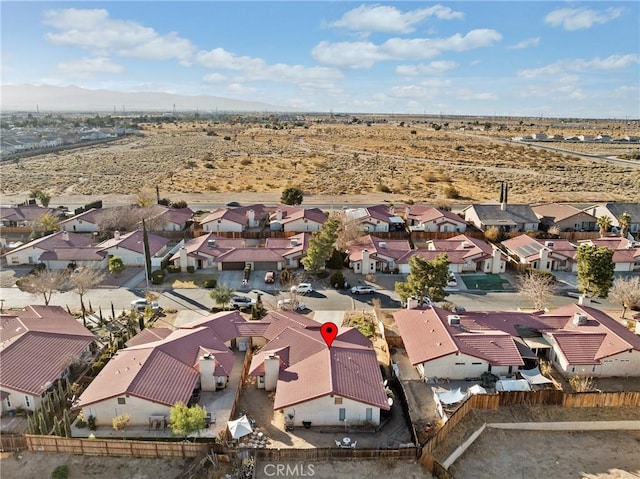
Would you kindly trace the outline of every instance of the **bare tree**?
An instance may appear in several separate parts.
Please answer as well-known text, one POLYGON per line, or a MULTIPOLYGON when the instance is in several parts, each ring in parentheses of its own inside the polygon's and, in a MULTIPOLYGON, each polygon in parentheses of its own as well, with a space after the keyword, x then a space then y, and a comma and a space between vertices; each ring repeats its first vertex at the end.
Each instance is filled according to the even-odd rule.
POLYGON ((338 218, 340 223, 337 232, 337 239, 335 243, 335 246, 338 251, 345 251, 349 245, 358 244, 363 239, 365 234, 361 224, 357 221, 349 221, 344 214, 336 214, 335 217, 338 218))
POLYGON ((633 276, 631 277, 615 279, 609 292, 609 296, 613 302, 621 304, 623 308, 621 319, 625 319, 626 310, 640 303, 640 276, 633 276))
POLYGON ((39 271, 32 275, 27 276, 24 281, 21 282, 22 287, 28 292, 35 295, 42 295, 45 305, 49 305, 53 293, 63 291, 67 280, 67 276, 65 271, 44 269, 39 271))
POLYGON ((550 296, 553 295, 556 289, 555 278, 550 274, 546 274, 535 271, 527 271, 518 278, 518 284, 519 292, 526 298, 532 301, 535 309, 540 310, 544 308, 547 301, 550 296))
POLYGON ((83 300, 84 295, 90 290, 93 289, 101 283, 107 275, 104 272, 84 267, 77 272, 72 273, 69 279, 69 282, 80 298, 83 321, 86 326, 85 317, 85 306, 83 300))
POLYGON ((96 219, 96 225, 100 231, 104 232, 111 231, 132 231, 136 229, 138 224, 141 220, 140 209, 133 206, 126 206, 122 207, 115 207, 104 209, 96 219))

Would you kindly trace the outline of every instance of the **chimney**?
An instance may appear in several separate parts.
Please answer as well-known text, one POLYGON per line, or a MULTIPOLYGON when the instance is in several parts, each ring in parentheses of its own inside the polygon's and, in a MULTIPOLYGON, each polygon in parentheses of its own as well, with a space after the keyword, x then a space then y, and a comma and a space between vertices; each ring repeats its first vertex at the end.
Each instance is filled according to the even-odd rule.
POLYGON ((369 273, 370 268, 369 263, 370 265, 370 255, 368 250, 364 249, 362 252, 362 273, 365 274, 369 273))
POLYGON ((539 267, 538 269, 542 271, 545 271, 551 268, 547 268, 549 250, 545 247, 543 247, 540 251, 539 267))
POLYGON ((61 236, 63 241, 69 241, 69 235, 67 231, 65 231, 67 230, 63 231, 61 236))
POLYGON ((249 222, 249 226, 254 226, 255 222, 255 211, 252 209, 251 209, 247 211, 246 215, 248 219, 249 222))
POLYGON ((198 362, 200 373, 200 382, 202 391, 215 391, 216 389, 215 367, 216 367, 215 357, 209 353, 206 353, 199 357, 198 362))
POLYGON ((120 238, 120 233, 117 229, 115 232, 114 230, 114 237, 112 237, 116 240, 120 240, 121 236, 120 238))
POLYGON ((283 214, 282 210, 278 209, 276 212, 276 219, 277 221, 281 221, 283 218, 283 214))
POLYGON ((179 252, 180 264, 180 268, 182 272, 186 272, 188 264, 187 250, 184 246, 180 248, 179 252))
POLYGON ((409 297, 407 300, 407 309, 415 309, 419 307, 419 298, 417 297, 409 297))
POLYGON ((277 384, 279 374, 280 364, 280 359, 278 355, 271 354, 265 358, 264 363, 264 377, 265 391, 275 391, 277 384))

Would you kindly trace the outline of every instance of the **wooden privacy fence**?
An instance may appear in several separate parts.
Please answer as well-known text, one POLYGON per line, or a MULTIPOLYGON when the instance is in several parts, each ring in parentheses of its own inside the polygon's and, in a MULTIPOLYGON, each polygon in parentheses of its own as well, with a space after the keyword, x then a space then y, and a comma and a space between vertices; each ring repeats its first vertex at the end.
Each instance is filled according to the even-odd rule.
POLYGON ((366 459, 370 460, 387 459, 416 459, 418 451, 417 447, 408 447, 410 448, 388 449, 366 448, 320 448, 298 449, 259 449, 255 450, 255 460, 272 461, 318 461, 334 459, 366 459))
POLYGON ((146 441, 107 439, 67 438, 53 436, 25 435, 28 450, 35 451, 63 453, 85 455, 108 456, 157 457, 177 457, 181 458, 196 457, 203 453, 209 446, 203 443, 146 441))
POLYGON ((0 451, 4 452, 8 452, 24 450, 27 448, 27 442, 25 436, 12 436, 2 435, 0 438, 0 451))

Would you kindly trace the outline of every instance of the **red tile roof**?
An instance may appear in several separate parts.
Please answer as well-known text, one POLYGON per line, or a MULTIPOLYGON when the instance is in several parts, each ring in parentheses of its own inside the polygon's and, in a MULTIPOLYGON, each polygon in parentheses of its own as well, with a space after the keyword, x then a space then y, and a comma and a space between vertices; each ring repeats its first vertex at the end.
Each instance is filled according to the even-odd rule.
POLYGON ((169 328, 147 328, 138 333, 138 334, 125 343, 126 347, 136 346, 153 342, 166 338, 173 331, 169 328))
POLYGON ((254 356, 249 370, 250 374, 259 375, 264 373, 264 359, 273 353, 280 357, 280 371, 274 403, 274 409, 280 409, 327 395, 334 394, 383 409, 389 409, 375 352, 369 340, 353 328, 339 328, 339 332, 330 349, 326 345, 320 334, 319 323, 314 326, 302 327, 287 327, 281 331, 254 356))
POLYGON ((94 335, 62 308, 57 306, 29 306, 25 310, 9 315, 0 315, 0 362, 3 366, 0 381, 0 387, 21 391, 33 395, 39 395, 49 387, 51 383, 60 377, 74 358, 81 354, 94 340, 94 335))
POLYGON ((372 258, 379 258, 383 256, 395 260, 402 258, 412 251, 410 243, 406 240, 386 240, 370 235, 363 237, 356 243, 350 245, 348 249, 349 257, 349 261, 358 261, 362 260, 362 253, 364 249, 368 250, 372 258))

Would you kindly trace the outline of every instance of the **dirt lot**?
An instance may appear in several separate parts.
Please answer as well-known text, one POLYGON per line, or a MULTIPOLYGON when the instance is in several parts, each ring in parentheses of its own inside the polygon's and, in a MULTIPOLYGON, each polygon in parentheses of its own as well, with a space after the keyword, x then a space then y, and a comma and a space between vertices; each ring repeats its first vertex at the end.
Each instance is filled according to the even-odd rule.
MULTIPOLYGON (((408 118, 404 120, 353 124, 331 124, 308 121, 301 125, 284 124, 282 129, 267 128, 258 118, 241 123, 187 123, 144 126, 144 137, 131 137, 106 144, 6 162, 0 165, 0 175, 13 180, 2 184, 2 195, 24 195, 34 188, 41 188, 53 196, 51 205, 64 204, 61 199, 68 195, 84 195, 87 201, 95 197, 104 198, 106 205, 111 194, 134 195, 146 187, 154 198, 156 184, 164 197, 192 201, 200 195, 211 194, 219 198, 243 201, 252 193, 272 193, 276 200, 284 187, 301 186, 306 195, 332 195, 337 202, 350 195, 365 201, 386 199, 395 202, 406 200, 429 203, 498 200, 497 180, 506 180, 510 183, 509 198, 512 202, 561 201, 629 201, 640 182, 638 162, 617 164, 506 141, 511 138, 543 131, 548 134, 608 134, 614 138, 638 134, 638 124, 608 121, 558 126, 543 120, 521 124, 516 120, 504 120, 505 125, 485 131, 472 121, 461 119, 434 128, 434 123, 408 118)), ((580 145, 581 150, 606 156, 624 156, 638 153, 638 144, 614 145, 580 145)), ((574 144, 549 145, 571 150, 574 144)))
MULTIPOLYGON (((316 479, 359 479, 382 478, 421 479, 430 479, 431 475, 415 462, 395 461, 388 460, 372 461, 361 460, 357 461, 333 461, 312 463, 308 462, 286 463, 281 463, 285 467, 289 466, 292 471, 297 466, 297 470, 306 473, 306 475, 300 474, 296 476, 290 474, 286 477, 312 477, 316 479)), ((255 479, 265 479, 274 476, 275 469, 272 463, 265 463, 259 462, 256 467, 255 479)))
POLYGON ((95 457, 47 453, 21 452, 18 456, 2 459, 0 463, 0 474, 3 478, 30 479, 48 479, 57 466, 65 464, 69 467, 69 479, 112 479, 116 478, 139 479, 175 479, 190 463, 186 460, 177 459, 127 458, 95 457))
POLYGON ((562 478, 619 479, 640 477, 640 431, 555 432, 521 431, 486 429, 468 450, 449 469, 456 479, 533 478, 562 478))

